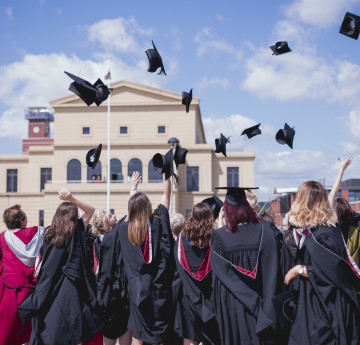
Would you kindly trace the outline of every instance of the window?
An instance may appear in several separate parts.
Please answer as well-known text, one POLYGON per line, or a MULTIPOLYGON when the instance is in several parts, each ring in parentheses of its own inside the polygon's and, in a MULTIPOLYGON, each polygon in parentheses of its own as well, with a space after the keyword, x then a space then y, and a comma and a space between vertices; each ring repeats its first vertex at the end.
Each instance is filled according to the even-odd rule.
POLYGON ((227 186, 230 187, 239 187, 239 168, 237 167, 228 167, 227 170, 227 186))
POLYGON ((44 210, 39 210, 39 224, 40 226, 44 226, 44 210))
POLYGON ((163 180, 162 174, 160 174, 155 170, 152 159, 149 161, 148 170, 148 182, 151 183, 161 183, 163 180))
POLYGON ((110 209, 110 213, 114 215, 114 209, 110 209))
POLYGON ((162 125, 158 126, 158 133, 161 134, 165 134, 166 132, 166 126, 162 125))
POLYGON ((52 168, 41 168, 41 181, 40 191, 42 191, 44 189, 45 183, 52 180, 52 168))
POLYGON ((199 167, 194 167, 188 166, 187 169, 187 191, 199 191, 199 167))
POLYGON ((67 181, 71 183, 72 182, 77 182, 81 181, 81 165, 80 161, 76 159, 73 159, 69 161, 67 167, 67 181))
POLYGON ((87 182, 95 182, 100 183, 101 181, 101 175, 102 165, 100 161, 98 161, 98 162, 94 169, 88 166, 87 167, 87 182))
POLYGON ((141 160, 137 159, 138 158, 134 158, 130 160, 128 164, 128 180, 131 177, 133 172, 135 171, 139 171, 142 176, 142 164, 141 160))
POLYGON ((186 209, 185 218, 188 219, 188 216, 191 214, 192 210, 193 209, 186 209))
POLYGON ((7 169, 7 192, 17 192, 17 186, 18 174, 18 170, 16 169, 7 169))
POLYGON ((349 191, 349 202, 353 202, 358 201, 360 200, 360 191, 350 190, 349 191))
POLYGON ((90 127, 83 127, 82 130, 82 134, 85 135, 89 135, 90 133, 90 127))
POLYGON ((126 126, 120 126, 120 134, 127 134, 128 132, 128 127, 126 126))
POLYGON ((115 158, 110 160, 110 175, 111 181, 116 181, 121 182, 123 181, 122 168, 122 164, 120 160, 115 158))

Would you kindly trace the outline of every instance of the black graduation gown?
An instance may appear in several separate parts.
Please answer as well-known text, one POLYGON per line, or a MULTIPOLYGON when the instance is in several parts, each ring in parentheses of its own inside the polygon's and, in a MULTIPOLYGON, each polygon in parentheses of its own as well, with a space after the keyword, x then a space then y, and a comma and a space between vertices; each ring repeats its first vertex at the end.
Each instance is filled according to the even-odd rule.
POLYGON ((290 345, 316 345, 355 345, 360 343, 359 331, 360 325, 360 315, 359 308, 356 298, 355 285, 358 279, 348 263, 345 246, 340 229, 334 226, 328 227, 323 226, 312 229, 309 233, 305 230, 303 235, 307 235, 297 254, 297 264, 306 265, 309 278, 300 276, 295 279, 295 284, 299 290, 299 299, 295 319, 292 325, 289 342, 290 345))
POLYGON ((283 291, 283 274, 280 266, 281 260, 281 255, 278 242, 279 238, 278 233, 267 220, 257 224, 249 223, 238 226, 238 232, 232 233, 224 227, 216 230, 212 234, 211 242, 212 246, 211 259, 211 265, 213 273, 213 283, 215 312, 220 332, 221 344, 225 345, 232 344, 242 345, 281 344, 285 342, 281 337, 276 314, 272 298, 283 291))
POLYGON ((166 331, 170 321, 169 319, 171 303, 171 285, 174 274, 174 259, 173 255, 174 243, 171 230, 168 212, 166 208, 160 204, 150 219, 151 229, 151 262, 146 263, 140 246, 131 244, 128 238, 128 222, 125 222, 120 225, 120 235, 121 249, 127 283, 127 288, 130 306, 130 311, 128 327, 134 337, 150 344, 158 344, 162 342, 166 331))
POLYGON ((86 251, 86 242, 84 225, 82 219, 79 219, 71 240, 68 246, 57 247, 44 241, 42 265, 39 274, 38 283, 33 293, 17 309, 24 326, 32 319, 32 329, 30 345, 68 345, 77 344, 91 340, 93 336, 101 327, 101 323, 96 313, 95 307, 96 301, 95 290, 96 284, 95 277, 88 264, 88 259, 86 251))
POLYGON ((99 268, 97 280, 97 302, 104 324, 102 331, 105 337, 112 339, 116 339, 122 335, 127 331, 127 327, 129 316, 129 305, 126 288, 126 278, 124 273, 123 262, 121 254, 120 227, 126 216, 119 221, 115 227, 105 234, 100 246, 99 257, 99 268))
POLYGON ((175 330, 181 337, 201 342, 205 345, 209 344, 216 345, 220 343, 218 326, 214 312, 213 304, 212 285, 212 275, 210 263, 211 252, 209 247, 201 249, 190 244, 188 240, 185 236, 180 235, 175 245, 175 260, 177 268, 177 272, 180 279, 175 279, 178 283, 176 287, 177 297, 176 295, 175 330))

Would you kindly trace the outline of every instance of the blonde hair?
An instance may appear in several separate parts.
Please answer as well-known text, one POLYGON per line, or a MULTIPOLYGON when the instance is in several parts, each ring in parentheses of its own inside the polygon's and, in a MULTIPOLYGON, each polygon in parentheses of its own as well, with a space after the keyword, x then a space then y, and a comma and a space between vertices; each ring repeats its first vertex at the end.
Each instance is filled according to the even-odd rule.
POLYGON ((258 203, 258 199, 254 191, 250 190, 245 190, 246 198, 248 202, 254 211, 257 213, 260 211, 260 207, 258 203))
POLYGON ((182 214, 178 213, 175 213, 171 216, 170 221, 171 230, 175 236, 178 236, 184 228, 185 226, 186 221, 184 216, 182 214))
POLYGON ((292 205, 288 215, 289 215, 289 223, 296 228, 303 228, 308 227, 313 228, 321 225, 328 226, 332 223, 336 223, 337 219, 335 214, 331 208, 328 199, 327 193, 323 186, 319 183, 314 181, 309 181, 302 184, 299 188, 297 193, 296 200, 292 205))
POLYGON ((145 241, 146 237, 148 228, 148 222, 150 217, 152 213, 151 203, 147 196, 143 192, 139 192, 134 195, 130 197, 128 204, 128 236, 129 240, 134 247, 135 244, 142 245, 145 241))
POLYGON ((96 212, 93 217, 92 222, 91 232, 96 235, 100 235, 104 234, 110 230, 110 228, 108 220, 108 215, 109 211, 105 209, 103 209, 96 212))

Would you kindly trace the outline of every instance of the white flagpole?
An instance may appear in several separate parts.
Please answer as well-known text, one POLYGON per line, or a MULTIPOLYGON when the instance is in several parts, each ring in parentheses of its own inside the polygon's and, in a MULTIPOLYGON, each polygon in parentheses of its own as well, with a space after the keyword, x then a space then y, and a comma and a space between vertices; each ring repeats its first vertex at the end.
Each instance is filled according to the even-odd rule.
MULTIPOLYGON (((111 93, 110 93, 107 100, 108 102, 108 117, 107 136, 108 141, 107 144, 107 167, 108 165, 107 174, 107 209, 110 210, 110 161, 110 103, 111 105, 110 99, 111 93)), ((107 86, 110 90, 110 83, 111 73, 109 77, 107 80, 108 81, 107 86)), ((109 64, 108 74, 110 71, 110 56, 108 56, 108 66, 109 64)))

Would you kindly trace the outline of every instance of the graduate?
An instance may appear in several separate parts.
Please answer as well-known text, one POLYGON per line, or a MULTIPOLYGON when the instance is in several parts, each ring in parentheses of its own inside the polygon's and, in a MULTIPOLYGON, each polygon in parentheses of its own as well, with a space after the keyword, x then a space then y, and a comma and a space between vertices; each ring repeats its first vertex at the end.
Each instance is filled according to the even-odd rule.
POLYGON ((296 200, 293 204, 289 213, 289 222, 292 227, 290 237, 297 247, 295 254, 296 265, 290 269, 285 278, 286 285, 293 281, 299 292, 298 303, 290 334, 289 345, 314 344, 354 345, 360 343, 359 333, 360 325, 360 312, 356 297, 355 286, 359 283, 360 271, 350 256, 340 229, 334 225, 336 221, 336 216, 330 206, 326 191, 322 185, 314 181, 309 181, 302 184, 298 190, 296 200))
POLYGON ((35 288, 36 280, 34 273, 36 262, 36 258, 38 258, 42 244, 45 229, 40 226, 36 226, 27 228, 27 217, 20 205, 14 205, 4 211, 3 216, 4 223, 8 229, 0 234, 0 336, 0 344, 5 345, 18 345, 26 343, 30 340, 31 324, 26 327, 22 327, 21 321, 17 313, 17 308, 35 288))
MULTIPOLYGON (((129 304, 126 285, 126 278, 124 270, 120 238, 120 226, 127 216, 124 216, 120 221, 116 223, 116 217, 106 212, 106 216, 94 215, 93 229, 104 234, 99 251, 99 259, 97 282, 97 302, 104 323, 102 331, 104 335, 104 345, 115 345, 118 338, 121 345, 130 345, 132 340, 131 332, 128 330, 129 310, 129 304)), ((136 170, 132 175, 130 181, 130 197, 137 193, 137 187, 141 179, 141 174, 136 170)))
POLYGON ((138 345, 146 342, 150 344, 162 344, 170 321, 169 317, 171 304, 171 285, 174 273, 174 260, 173 256, 174 242, 171 231, 168 211, 171 188, 170 179, 163 181, 164 191, 160 204, 153 213, 150 201, 144 193, 137 192, 129 199, 128 208, 128 221, 120 223, 120 233, 121 253, 127 284, 127 289, 130 310, 128 328, 132 333, 134 345, 138 345))
POLYGON ((25 327, 32 319, 32 331, 30 341, 30 345, 41 344, 76 345, 91 340, 96 332, 101 329, 101 323, 95 311, 96 298, 95 291, 96 285, 95 276, 88 262, 86 247, 85 229, 94 213, 93 207, 73 197, 69 191, 62 189, 59 193, 59 198, 64 201, 58 206, 50 227, 45 231, 41 265, 38 278, 38 283, 33 293, 19 306, 18 311, 20 317, 25 327), (78 213, 78 206, 84 213, 80 219, 78 213))
POLYGON ((198 203, 193 208, 189 216, 184 229, 180 234, 175 245, 175 258, 178 274, 180 278, 177 290, 177 300, 175 318, 175 330, 183 340, 183 345, 197 345, 200 341, 204 345, 210 344, 215 345, 220 343, 218 324, 217 323, 213 308, 212 283, 212 276, 210 262, 210 242, 211 234, 214 229, 214 219, 212 211, 207 203, 198 203))
POLYGON ((217 319, 220 332, 221 344, 225 345, 232 344, 251 344, 255 345, 264 344, 287 344, 281 337, 273 301, 274 296, 283 292, 283 284, 280 265, 281 260, 276 235, 269 222, 263 222, 256 214, 246 199, 245 189, 255 189, 253 188, 219 187, 227 190, 223 208, 225 221, 225 225, 211 233, 211 264, 213 280, 215 314, 217 319))

